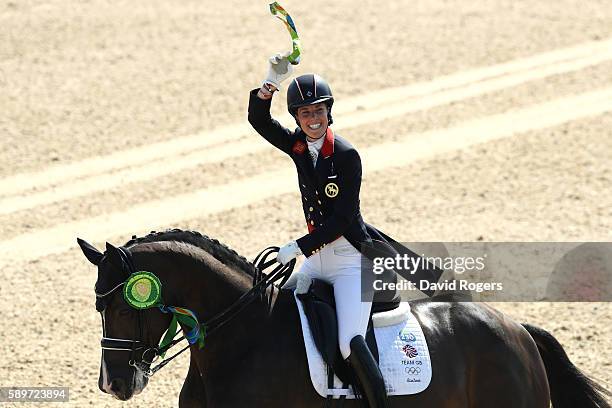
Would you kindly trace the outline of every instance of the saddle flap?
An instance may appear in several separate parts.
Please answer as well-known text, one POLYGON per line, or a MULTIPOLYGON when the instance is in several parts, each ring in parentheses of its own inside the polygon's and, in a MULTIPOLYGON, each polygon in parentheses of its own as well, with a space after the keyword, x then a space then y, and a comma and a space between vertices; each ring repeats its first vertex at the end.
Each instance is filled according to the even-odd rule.
MULTIPOLYGON (((344 383, 354 385, 354 375, 350 367, 343 358, 340 351, 338 341, 338 326, 333 289, 331 285, 319 279, 312 279, 309 290, 305 293, 295 295, 302 303, 303 309, 309 324, 312 337, 316 346, 324 361, 344 383)), ((379 357, 371 316, 370 317, 366 337, 366 342, 377 362, 379 357)))
MULTIPOLYGON (((419 393, 427 389, 432 377, 432 367, 427 343, 422 329, 419 322, 411 312, 408 304, 403 314, 403 321, 389 321, 373 330, 376 341, 376 347, 379 366, 384 377, 388 395, 406 395, 419 393)), ((295 302, 299 315, 311 382, 318 395, 324 398, 341 399, 351 399, 360 398, 354 387, 346 387, 350 382, 336 372, 330 373, 334 368, 330 363, 325 361, 314 340, 309 320, 306 315, 304 303, 299 299, 297 289, 294 293, 295 302), (334 377, 330 384, 330 375, 334 377)))
POLYGON ((335 305, 331 286, 319 280, 313 280, 308 292, 297 295, 298 299, 302 302, 305 313, 310 326, 312 336, 315 343, 325 362, 329 364, 334 361, 336 353, 338 351, 338 341, 337 320, 335 310, 335 305))

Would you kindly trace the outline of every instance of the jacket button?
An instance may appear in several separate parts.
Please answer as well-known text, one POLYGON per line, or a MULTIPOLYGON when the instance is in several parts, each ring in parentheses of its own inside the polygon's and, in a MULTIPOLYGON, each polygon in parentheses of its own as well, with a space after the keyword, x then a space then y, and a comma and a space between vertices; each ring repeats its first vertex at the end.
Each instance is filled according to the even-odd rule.
POLYGON ((311 225, 314 225, 314 221, 312 220, 310 221, 311 225))
POLYGON ((313 207, 309 207, 309 211, 312 212, 314 210, 313 207))

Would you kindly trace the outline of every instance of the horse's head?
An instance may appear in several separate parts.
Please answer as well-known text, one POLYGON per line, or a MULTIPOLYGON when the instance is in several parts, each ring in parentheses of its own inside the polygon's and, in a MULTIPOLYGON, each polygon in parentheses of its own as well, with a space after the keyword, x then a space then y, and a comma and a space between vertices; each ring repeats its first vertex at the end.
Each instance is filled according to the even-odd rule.
POLYGON ((145 374, 151 364, 151 360, 156 356, 154 350, 157 346, 163 333, 168 327, 171 317, 162 313, 157 309, 138 310, 126 302, 123 293, 123 286, 133 270, 130 257, 123 248, 117 248, 107 243, 106 251, 102 253, 90 244, 80 239, 78 243, 85 256, 90 262, 98 267, 98 278, 95 286, 96 298, 96 308, 102 317, 102 352, 99 381, 100 390, 122 400, 126 400, 141 392, 147 384, 148 378, 145 374))

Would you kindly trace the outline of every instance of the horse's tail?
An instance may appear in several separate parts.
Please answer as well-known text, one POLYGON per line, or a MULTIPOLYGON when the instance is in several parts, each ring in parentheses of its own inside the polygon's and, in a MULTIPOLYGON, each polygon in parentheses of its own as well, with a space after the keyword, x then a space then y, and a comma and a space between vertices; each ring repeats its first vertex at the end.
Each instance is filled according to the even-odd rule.
POLYGON ((544 364, 547 374, 553 408, 611 408, 610 404, 603 398, 606 396, 611 396, 610 392, 580 371, 569 359, 562 346, 551 334, 540 328, 527 324, 522 324, 534 340, 544 364))

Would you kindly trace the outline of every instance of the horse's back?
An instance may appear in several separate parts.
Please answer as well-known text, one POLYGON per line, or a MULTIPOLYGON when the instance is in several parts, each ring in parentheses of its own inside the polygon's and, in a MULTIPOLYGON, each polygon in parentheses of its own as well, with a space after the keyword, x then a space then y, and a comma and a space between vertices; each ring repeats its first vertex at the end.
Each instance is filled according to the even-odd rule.
MULTIPOLYGON (((412 395, 393 397, 389 400, 392 407, 423 408, 427 407, 462 408, 549 408, 548 384, 542 361, 534 341, 521 325, 483 303, 418 301, 411 304, 411 309, 422 327, 429 348, 433 373, 430 385, 425 391, 412 395)), ((288 359, 280 371, 299 373, 298 378, 309 378, 299 318, 293 296, 289 291, 282 291, 270 322, 269 330, 278 325, 284 326, 283 334, 294 332, 295 336, 275 336, 275 351, 286 356, 296 356, 297 360, 288 359)), ((307 407, 319 399, 308 381, 300 391, 307 407)), ((356 406, 359 402, 350 402, 346 406, 356 406)))
POLYGON ((430 351, 433 372, 432 381, 428 390, 448 391, 443 407, 513 407, 548 408, 549 400, 548 384, 544 367, 535 343, 527 331, 519 324, 484 303, 460 302, 437 302, 426 301, 413 303, 412 310, 422 326, 430 351))

